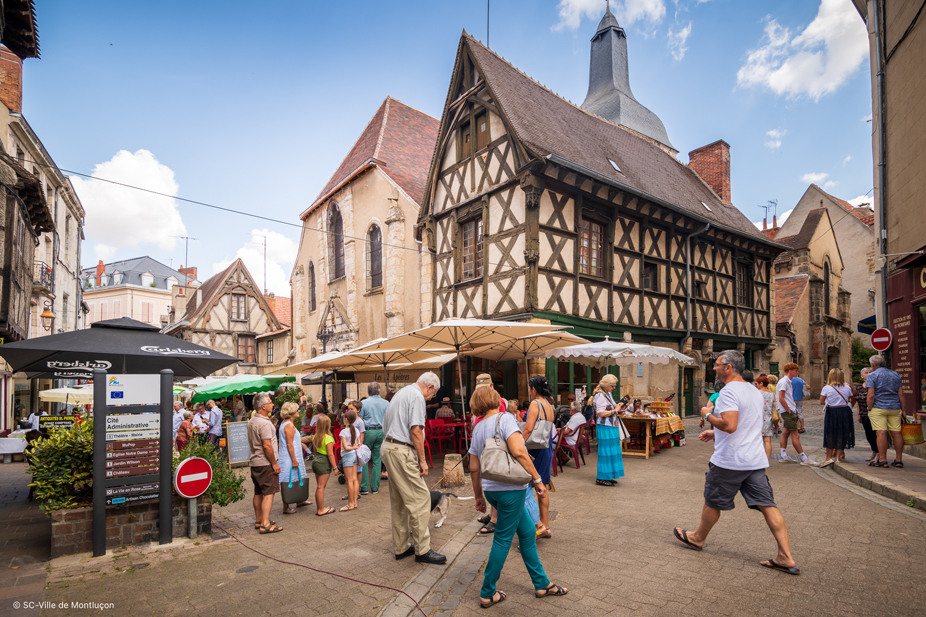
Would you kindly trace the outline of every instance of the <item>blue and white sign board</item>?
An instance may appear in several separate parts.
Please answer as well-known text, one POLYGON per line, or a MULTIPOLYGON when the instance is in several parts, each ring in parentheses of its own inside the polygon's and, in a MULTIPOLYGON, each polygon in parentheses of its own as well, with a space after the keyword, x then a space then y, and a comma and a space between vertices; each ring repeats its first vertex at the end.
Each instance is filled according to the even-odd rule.
POLYGON ((160 375, 148 375, 133 374, 129 375, 111 374, 107 376, 106 389, 106 405, 110 406, 125 405, 151 405, 160 403, 160 375))

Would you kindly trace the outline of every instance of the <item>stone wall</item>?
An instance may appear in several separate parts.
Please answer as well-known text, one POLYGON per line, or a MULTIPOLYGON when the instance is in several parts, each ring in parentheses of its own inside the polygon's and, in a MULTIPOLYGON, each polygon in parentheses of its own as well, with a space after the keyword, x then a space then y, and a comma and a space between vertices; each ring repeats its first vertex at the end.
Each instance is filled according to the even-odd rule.
MULTIPOLYGON (((106 549, 110 550, 125 545, 138 544, 159 541, 159 501, 152 501, 126 506, 111 506, 106 508, 106 549)), ((51 558, 92 551, 93 531, 93 507, 52 511, 51 558)), ((188 536, 189 525, 187 500, 175 496, 172 503, 173 537, 178 538, 188 536)), ((197 517, 197 534, 211 534, 212 505, 208 498, 200 496, 197 517)))

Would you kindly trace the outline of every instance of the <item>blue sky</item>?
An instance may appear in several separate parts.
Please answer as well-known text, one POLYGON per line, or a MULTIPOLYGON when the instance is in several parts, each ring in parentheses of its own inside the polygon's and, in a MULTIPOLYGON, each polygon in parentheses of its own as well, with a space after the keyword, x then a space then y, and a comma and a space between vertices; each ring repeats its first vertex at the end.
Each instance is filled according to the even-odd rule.
MULTIPOLYGON (((43 1, 36 7, 43 59, 25 61, 23 113, 60 167, 298 224, 298 214, 310 204, 388 94, 439 118, 461 31, 486 41, 486 1, 422 2, 166 2, 43 1)), ((610 3, 628 37, 631 85, 637 99, 661 117, 683 163, 689 151, 721 138, 731 144, 733 201, 752 221, 763 218, 759 205, 777 198, 779 215, 794 206, 812 179, 844 200, 864 196, 872 187, 870 75, 864 25, 849 0, 812 0, 765 3, 730 0, 631 0, 610 3)), ((299 228, 227 214, 165 198, 114 188, 94 180, 74 180, 87 213, 83 265, 146 254, 176 267, 184 262, 184 243, 169 236, 191 236, 189 261, 204 279, 237 255, 243 256, 259 283, 262 277, 263 234, 268 236, 268 274, 270 290, 286 295, 299 228)), ((496 0, 491 7, 491 48, 526 73, 566 98, 581 104, 587 89, 590 38, 604 11, 605 0, 496 0)))

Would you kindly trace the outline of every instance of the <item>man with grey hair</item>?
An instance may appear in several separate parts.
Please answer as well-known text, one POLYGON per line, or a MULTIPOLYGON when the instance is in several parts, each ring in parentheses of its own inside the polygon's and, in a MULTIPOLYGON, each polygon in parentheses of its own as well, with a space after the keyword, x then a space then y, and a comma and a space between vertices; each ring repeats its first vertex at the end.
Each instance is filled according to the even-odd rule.
POLYGON ((359 416, 365 424, 364 443, 371 449, 371 458, 369 464, 363 466, 360 491, 360 495, 378 494, 381 478, 382 469, 381 450, 384 437, 382 427, 383 419, 389 404, 380 397, 381 387, 377 382, 372 382, 367 387, 368 397, 363 401, 359 416))
POLYGON ((415 554, 415 561, 433 564, 446 564, 446 557, 432 550, 428 525, 431 507, 430 493, 423 478, 428 475, 424 446, 424 428, 426 421, 426 401, 434 395, 441 384, 436 374, 428 372, 421 375, 415 384, 404 387, 392 399, 383 418, 384 443, 382 447, 382 457, 389 469, 391 515, 394 556, 398 560, 415 554))
POLYGON ((873 370, 869 367, 865 367, 860 372, 860 383, 855 384, 855 399, 858 405, 858 415, 859 421, 862 425, 871 450, 871 456, 865 461, 870 463, 878 458, 879 453, 876 433, 873 431, 870 419, 868 415, 869 411, 867 400, 867 389, 865 386, 866 378, 873 370))
POLYGON ((870 357, 870 364, 873 370, 864 381, 867 392, 866 400, 869 410, 868 414, 872 429, 877 433, 878 459, 870 462, 868 466, 903 468, 902 453, 904 444, 902 435, 901 416, 904 412, 901 394, 902 380, 900 374, 886 367, 885 358, 879 354, 870 357), (895 461, 887 463, 888 431, 893 439, 895 450, 895 461))
POLYGON ((255 513, 255 527, 262 534, 276 533, 284 529, 269 520, 274 494, 280 491, 279 478, 280 468, 278 462, 278 440, 276 431, 268 416, 273 410, 273 402, 267 393, 259 393, 254 398, 255 415, 249 420, 247 430, 250 454, 250 469, 254 490, 253 504, 255 513))
POLYGON ((177 433, 180 425, 184 419, 184 409, 183 404, 179 401, 175 401, 173 405, 174 405, 174 411, 172 419, 173 429, 172 427, 174 441, 176 441, 177 433))
POLYGON ((715 451, 710 461, 705 483, 704 500, 699 527, 692 533, 677 526, 674 530, 675 536, 688 547, 701 552, 712 528, 718 522, 722 511, 733 509, 736 494, 741 493, 749 508, 761 511, 777 543, 778 552, 775 558, 760 562, 760 565, 795 575, 800 573, 791 555, 785 521, 774 501, 773 492, 765 472, 768 465, 762 438, 764 400, 759 390, 744 380, 745 360, 743 354, 737 351, 724 351, 713 365, 717 375, 725 384, 713 408, 706 407, 701 410, 702 418, 712 427, 698 435, 702 442, 715 441, 715 451))

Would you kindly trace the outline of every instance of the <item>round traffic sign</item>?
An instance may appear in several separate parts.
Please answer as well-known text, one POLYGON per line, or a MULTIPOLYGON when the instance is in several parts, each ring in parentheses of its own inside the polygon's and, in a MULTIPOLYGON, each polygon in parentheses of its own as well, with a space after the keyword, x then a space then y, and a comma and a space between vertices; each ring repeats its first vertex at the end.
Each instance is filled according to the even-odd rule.
POLYGON ((184 498, 194 498, 203 494, 211 484, 212 476, 212 467, 204 458, 193 457, 184 460, 178 466, 174 474, 173 484, 177 493, 184 498))
POLYGON ((892 332, 886 328, 879 328, 872 333, 871 338, 871 346, 877 351, 881 352, 887 350, 892 344, 892 332))

